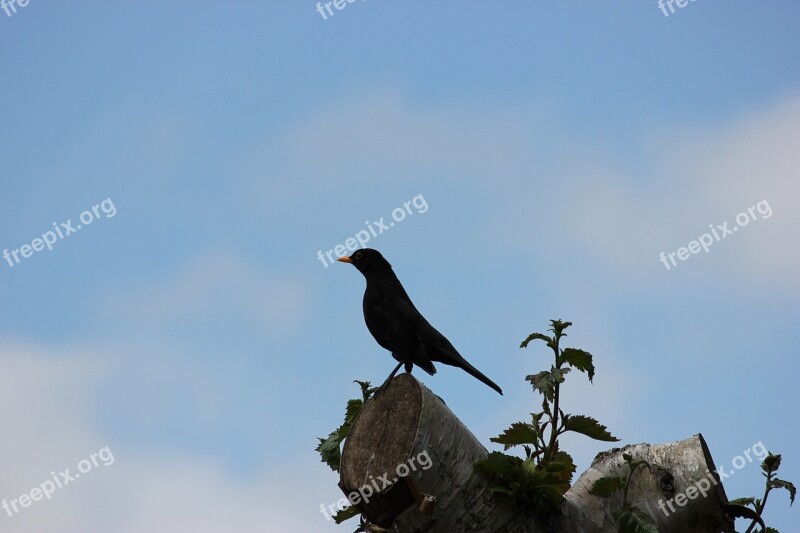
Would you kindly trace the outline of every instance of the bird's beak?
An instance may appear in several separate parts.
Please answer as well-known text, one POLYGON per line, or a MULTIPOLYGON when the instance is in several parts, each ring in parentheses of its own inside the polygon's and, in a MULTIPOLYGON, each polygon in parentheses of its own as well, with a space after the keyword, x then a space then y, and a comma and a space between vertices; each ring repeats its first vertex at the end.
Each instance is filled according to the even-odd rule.
POLYGON ((350 257, 348 257, 344 256, 346 257, 341 257, 337 259, 337 261, 347 263, 351 263, 352 265, 352 261, 350 257))

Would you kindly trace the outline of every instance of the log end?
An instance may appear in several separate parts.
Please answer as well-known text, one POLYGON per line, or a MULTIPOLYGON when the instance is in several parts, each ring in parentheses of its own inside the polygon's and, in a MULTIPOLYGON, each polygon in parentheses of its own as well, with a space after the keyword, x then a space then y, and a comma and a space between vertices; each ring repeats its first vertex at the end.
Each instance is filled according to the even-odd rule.
POLYGON ((373 523, 388 527, 400 513, 418 501, 418 492, 410 479, 397 476, 398 465, 404 464, 412 453, 417 434, 422 403, 422 392, 420 383, 409 374, 400 374, 394 378, 380 394, 367 402, 345 441, 340 467, 340 480, 339 485, 342 490, 373 523))

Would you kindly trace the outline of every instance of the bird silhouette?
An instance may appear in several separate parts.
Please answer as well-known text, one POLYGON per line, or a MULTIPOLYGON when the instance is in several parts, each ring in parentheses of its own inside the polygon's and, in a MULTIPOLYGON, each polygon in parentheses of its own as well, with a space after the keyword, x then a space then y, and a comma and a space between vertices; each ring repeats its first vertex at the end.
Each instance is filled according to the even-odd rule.
POLYGON ((411 372, 414 364, 433 376, 436 372, 433 361, 461 368, 502 395, 501 388, 465 360, 447 339, 428 322, 416 308, 387 260, 377 250, 366 248, 355 251, 350 257, 340 257, 338 261, 353 264, 366 278, 366 287, 363 300, 363 309, 365 321, 368 329, 379 345, 388 350, 399 363, 381 387, 381 390, 389 383, 401 366, 405 367, 405 372, 411 372))

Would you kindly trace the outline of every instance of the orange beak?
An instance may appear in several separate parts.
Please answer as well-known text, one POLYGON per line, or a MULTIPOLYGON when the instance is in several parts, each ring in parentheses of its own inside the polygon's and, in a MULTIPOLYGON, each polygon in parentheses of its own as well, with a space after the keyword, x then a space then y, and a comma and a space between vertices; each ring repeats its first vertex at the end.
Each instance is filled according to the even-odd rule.
POLYGON ((337 261, 347 263, 351 263, 352 265, 352 261, 350 257, 348 257, 344 256, 346 257, 341 257, 337 259, 337 261))

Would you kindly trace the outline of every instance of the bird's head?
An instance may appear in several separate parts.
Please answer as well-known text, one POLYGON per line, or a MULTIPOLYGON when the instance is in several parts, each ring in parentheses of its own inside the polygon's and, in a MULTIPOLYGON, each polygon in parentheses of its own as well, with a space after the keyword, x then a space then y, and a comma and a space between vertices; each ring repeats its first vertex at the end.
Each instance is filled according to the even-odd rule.
POLYGON ((338 258, 338 261, 351 264, 357 268, 365 276, 391 270, 391 266, 387 260, 376 250, 368 248, 364 248, 356 251, 351 256, 338 258))

